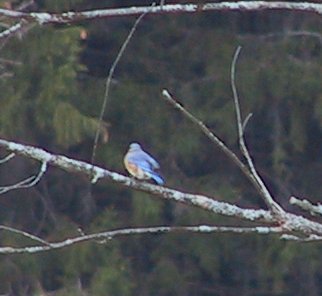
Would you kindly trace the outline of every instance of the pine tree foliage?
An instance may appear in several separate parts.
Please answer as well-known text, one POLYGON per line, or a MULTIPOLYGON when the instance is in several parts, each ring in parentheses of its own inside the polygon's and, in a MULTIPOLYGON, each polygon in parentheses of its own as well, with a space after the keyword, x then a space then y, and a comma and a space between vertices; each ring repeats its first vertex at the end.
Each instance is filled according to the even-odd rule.
POLYGON ((66 147, 77 144, 87 138, 92 138, 98 125, 98 120, 78 111, 76 106, 72 104, 76 97, 82 95, 79 90, 77 74, 85 68, 79 62, 80 51, 79 38, 80 28, 58 29, 51 28, 47 29, 38 28, 31 32, 25 40, 15 40, 6 50, 4 54, 7 59, 18 64, 10 71, 14 71, 14 77, 9 77, 1 81, 3 89, 7 95, 3 99, 4 107, 1 111, 1 128, 2 134, 12 137, 17 134, 23 134, 25 139, 35 141, 40 136, 48 139, 53 138, 55 143, 66 147), (37 131, 34 135, 33 130, 37 131))

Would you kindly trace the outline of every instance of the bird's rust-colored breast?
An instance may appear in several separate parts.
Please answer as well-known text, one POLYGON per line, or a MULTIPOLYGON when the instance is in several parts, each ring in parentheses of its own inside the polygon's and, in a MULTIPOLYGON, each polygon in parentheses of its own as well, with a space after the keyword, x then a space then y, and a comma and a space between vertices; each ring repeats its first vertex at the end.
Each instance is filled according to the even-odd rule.
POLYGON ((133 176, 139 179, 147 179, 148 177, 142 169, 141 169, 136 165, 130 162, 126 159, 124 160, 124 164, 128 172, 133 176))

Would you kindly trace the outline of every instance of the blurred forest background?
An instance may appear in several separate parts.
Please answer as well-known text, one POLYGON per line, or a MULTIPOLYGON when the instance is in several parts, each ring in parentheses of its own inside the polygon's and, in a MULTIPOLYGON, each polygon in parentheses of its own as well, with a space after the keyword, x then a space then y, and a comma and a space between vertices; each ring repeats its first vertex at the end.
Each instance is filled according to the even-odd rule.
MULTIPOLYGON (((237 168, 180 114, 162 100, 161 91, 166 88, 231 147, 237 152, 236 128, 230 83, 230 67, 234 51, 239 44, 243 47, 237 66, 237 84, 244 115, 253 112, 246 134, 251 153, 261 175, 280 204, 288 210, 298 211, 287 202, 292 194, 318 202, 321 197, 322 159, 322 16, 297 12, 267 11, 247 13, 225 11, 193 14, 153 15, 143 19, 116 70, 111 88, 96 158, 96 164, 124 174, 122 158, 130 142, 137 141, 160 161, 167 186, 188 192, 200 193, 245 207, 266 208, 260 198, 237 168)), ((170 234, 126 237, 99 244, 92 242, 56 251, 31 255, 0 255, 0 295, 119 295, 162 296, 255 295, 259 296, 322 295, 322 254, 319 243, 305 244, 281 241, 275 236, 209 234, 170 234)), ((101 109, 109 69, 136 18, 124 17, 88 21, 71 25, 36 26, 2 43, 0 51, 0 132, 2 138, 38 146, 55 153, 61 153, 73 158, 90 161, 97 119, 101 109)), ((198 209, 165 201, 106 182, 91 186, 86 178, 51 167, 38 185, 30 189, 12 191, 0 197, 0 223, 28 231, 52 242, 78 235, 77 228, 81 227, 87 233, 132 226, 213 224, 222 225, 241 225, 240 221, 217 216, 198 209)), ((58 12, 124 6, 149 5, 152 1, 82 0, 39 0, 25 10, 58 12)), ((38 171, 39 163, 20 157, 0 166, 0 186, 14 183, 38 171)), ((1 245, 18 245, 32 243, 10 233, 0 232, 1 245)), ((0 1, 0 7, 18 8, 24 1, 0 1)))

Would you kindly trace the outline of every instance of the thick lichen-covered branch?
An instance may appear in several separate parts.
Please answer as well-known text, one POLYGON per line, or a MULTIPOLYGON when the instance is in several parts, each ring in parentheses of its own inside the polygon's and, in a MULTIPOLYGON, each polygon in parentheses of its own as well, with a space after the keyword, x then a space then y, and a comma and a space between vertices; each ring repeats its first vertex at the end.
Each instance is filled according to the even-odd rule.
POLYGON ((188 193, 169 188, 135 180, 120 174, 91 164, 83 161, 72 159, 62 155, 56 155, 39 148, 27 145, 17 143, 1 139, 0 142, 0 147, 16 154, 48 164, 72 173, 79 173, 88 176, 89 179, 97 181, 100 179, 104 179, 112 181, 122 186, 125 186, 134 190, 138 190, 143 191, 157 197, 168 200, 184 203, 188 205, 195 206, 213 213, 225 216, 232 217, 242 220, 254 222, 267 225, 281 226, 288 233, 300 233, 307 236, 313 234, 322 236, 322 224, 312 221, 301 216, 286 212, 284 212, 282 218, 273 214, 269 211, 261 209, 248 209, 242 208, 236 205, 216 200, 205 195, 188 193))
POLYGON ((58 14, 43 12, 24 12, 5 9, 0 9, 0 15, 15 19, 25 20, 42 24, 56 23, 65 24, 87 20, 101 18, 118 17, 135 15, 137 16, 145 13, 154 14, 187 13, 197 13, 209 11, 249 11, 272 10, 279 10, 298 11, 315 13, 322 15, 322 4, 306 2, 297 2, 279 1, 275 2, 261 1, 239 1, 237 2, 203 3, 204 4, 165 4, 152 6, 138 6, 119 8, 94 10, 88 11, 81 11, 77 12, 71 11, 58 14))
POLYGON ((296 205, 302 209, 303 210, 310 212, 311 215, 322 215, 322 206, 319 202, 316 206, 309 201, 305 199, 300 199, 293 196, 289 199, 290 204, 296 205))

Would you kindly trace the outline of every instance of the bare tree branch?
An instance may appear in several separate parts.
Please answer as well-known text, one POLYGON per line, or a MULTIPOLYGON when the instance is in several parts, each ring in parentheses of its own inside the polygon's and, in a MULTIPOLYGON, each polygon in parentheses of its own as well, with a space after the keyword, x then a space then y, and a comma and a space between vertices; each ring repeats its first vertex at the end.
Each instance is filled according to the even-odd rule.
MULTIPOLYGON (((25 19, 20 19, 20 22, 12 26, 5 24, 3 25, 8 28, 4 31, 0 32, 0 40, 3 39, 7 39, 15 35, 20 34, 27 31, 33 26, 29 24, 28 23, 25 19)), ((34 4, 34 1, 32 0, 30 1, 26 1, 20 4, 16 9, 16 11, 23 11, 27 9, 29 7, 34 4)), ((2 18, 4 17, 3 15, 2 18)))
POLYGON ((135 190, 140 190, 161 198, 191 205, 207 210, 213 213, 225 216, 234 217, 243 220, 274 225, 279 225, 288 232, 300 233, 306 236, 313 234, 322 235, 322 224, 312 221, 301 216, 286 212, 283 213, 282 218, 272 214, 270 211, 259 209, 246 209, 224 202, 215 200, 204 195, 187 193, 164 187, 136 180, 85 162, 71 159, 61 155, 52 154, 42 149, 31 146, 24 145, 13 142, 0 139, 0 146, 14 153, 58 167, 69 172, 78 173, 82 173, 90 178, 94 175, 95 181, 103 178, 117 183, 135 190))
POLYGON ((215 226, 209 225, 183 226, 178 226, 174 227, 170 226, 146 227, 140 228, 131 228, 119 229, 85 235, 82 231, 81 235, 73 238, 68 238, 59 242, 52 242, 50 243, 40 238, 25 232, 9 227, 0 225, 0 229, 7 230, 27 237, 38 242, 42 243, 42 245, 19 247, 0 247, 0 254, 34 253, 42 252, 66 247, 78 244, 87 241, 94 241, 100 243, 107 243, 108 241, 118 237, 131 235, 150 234, 179 233, 223 233, 246 234, 250 234, 254 233, 262 235, 277 234, 281 234, 281 238, 287 240, 293 240, 303 242, 322 240, 322 236, 310 235, 306 237, 300 237, 295 235, 289 234, 285 228, 278 226, 268 227, 264 226, 246 227, 215 226))
POLYGON ((280 239, 289 240, 300 242, 315 242, 320 241, 322 240, 322 236, 320 236, 313 234, 306 237, 301 237, 294 235, 287 234, 283 234, 280 239))
POLYGON ((21 30, 23 22, 20 22, 10 27, 4 31, 3 30, 0 34, 0 40, 4 38, 6 38, 10 36, 11 35, 13 35, 21 30))
POLYGON ((21 231, 9 228, 8 230, 22 234, 37 241, 40 241, 43 245, 20 247, 0 247, 0 254, 27 253, 36 253, 56 249, 58 249, 87 241, 97 241, 97 240, 106 242, 110 240, 121 236, 145 234, 179 233, 178 232, 186 233, 188 232, 197 233, 234 233, 236 234, 255 233, 263 235, 274 234, 282 234, 288 231, 280 227, 264 227, 260 226, 256 227, 231 227, 221 226, 200 225, 196 226, 179 226, 175 227, 167 226, 120 229, 86 235, 82 233, 82 235, 73 238, 69 238, 62 241, 49 243, 37 237, 21 231))
POLYGON ((30 7, 31 6, 35 4, 35 1, 33 0, 29 0, 25 1, 20 4, 19 5, 16 9, 20 11, 24 11, 30 7))
POLYGON ((164 99, 168 102, 175 108, 178 110, 201 130, 219 149, 223 151, 226 156, 236 165, 242 170, 242 171, 250 180, 255 185, 257 184, 249 173, 248 169, 243 162, 239 159, 235 153, 226 146, 224 142, 207 127, 203 122, 199 120, 191 113, 186 109, 178 102, 174 99, 166 89, 163 89, 162 94, 164 99))
POLYGON ((28 188, 33 186, 37 184, 46 171, 47 167, 47 162, 43 161, 40 169, 37 175, 32 176, 17 183, 12 185, 0 187, 0 194, 6 193, 7 192, 16 189, 28 188))
POLYGON ((218 214, 236 217, 251 221, 265 221, 269 223, 276 222, 268 211, 262 210, 243 209, 233 205, 223 202, 215 201, 214 199, 201 195, 189 194, 145 182, 142 182, 102 168, 82 161, 71 159, 61 155, 57 155, 49 153, 42 149, 35 147, 20 144, 0 139, 0 146, 10 151, 27 157, 33 159, 53 165, 69 172, 86 174, 90 178, 92 178, 92 183, 93 183, 102 178, 116 182, 124 186, 156 195, 168 199, 194 205, 207 210, 218 214))
MULTIPOLYGON (((37 242, 39 242, 47 246, 48 246, 51 244, 46 241, 34 235, 24 231, 18 230, 18 229, 3 225, 0 225, 0 230, 4 230, 18 234, 24 236, 33 240, 37 242)), ((1 246, 0 248, 1 250, 1 246)))
POLYGON ((0 164, 2 164, 8 161, 14 157, 16 155, 13 153, 8 154, 6 157, 5 157, 2 159, 0 159, 0 164))
POLYGON ((311 215, 317 215, 315 214, 322 215, 322 206, 319 202, 316 206, 309 201, 305 199, 302 199, 302 200, 293 196, 292 196, 289 201, 290 203, 291 204, 299 206, 302 209, 306 211, 310 212, 311 215))
POLYGON ((186 13, 195 13, 205 11, 221 11, 225 10, 232 11, 249 11, 272 10, 281 10, 298 11, 314 13, 322 15, 322 4, 306 2, 295 2, 279 1, 275 2, 259 1, 240 1, 236 2, 207 3, 201 4, 170 4, 164 5, 162 2, 161 5, 152 7, 148 6, 107 9, 94 10, 90 11, 74 12, 71 11, 59 14, 53 14, 45 12, 30 12, 30 13, 4 9, 0 9, 0 16, 2 15, 14 19, 23 19, 41 24, 57 23, 64 24, 86 20, 101 18, 115 17, 139 15, 146 13, 153 14, 186 13))
POLYGON ((240 45, 236 50, 233 59, 231 67, 231 85, 233 93, 233 97, 235 106, 236 118, 237 128, 238 132, 240 149, 246 160, 249 168, 249 173, 257 184, 256 188, 260 191, 263 198, 266 204, 274 213, 279 215, 284 212, 280 205, 275 202, 272 196, 259 175, 256 169, 253 161, 250 155, 245 141, 244 134, 243 122, 240 107, 237 89, 236 86, 235 81, 236 63, 241 49, 240 45))
POLYGON ((249 179, 254 186, 263 197, 266 201, 266 193, 261 187, 252 173, 242 161, 237 157, 235 153, 231 150, 211 131, 208 128, 204 123, 196 118, 171 96, 165 88, 162 92, 164 99, 181 112, 191 121, 200 128, 201 131, 220 149, 225 153, 225 155, 237 165, 248 179, 249 179))

